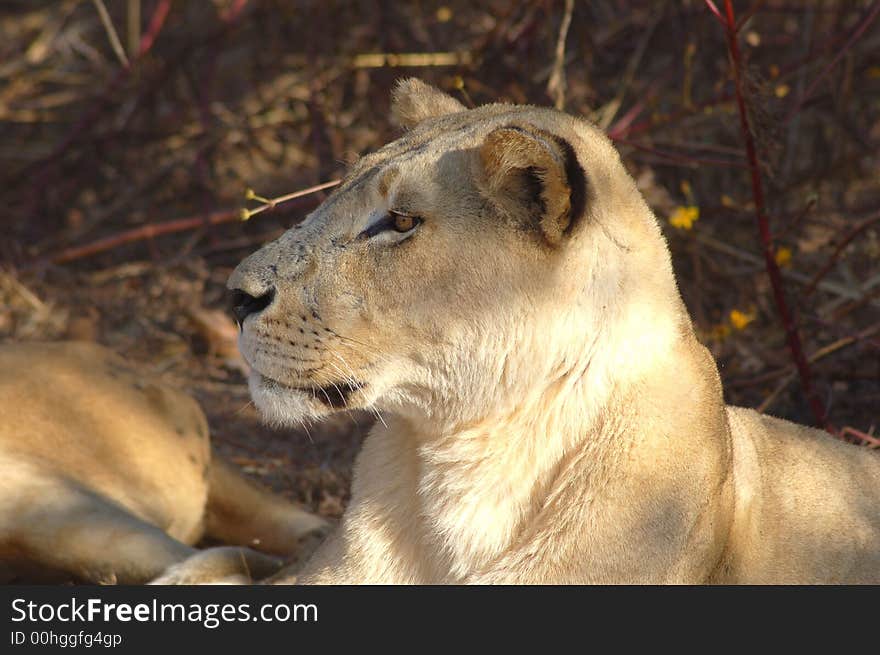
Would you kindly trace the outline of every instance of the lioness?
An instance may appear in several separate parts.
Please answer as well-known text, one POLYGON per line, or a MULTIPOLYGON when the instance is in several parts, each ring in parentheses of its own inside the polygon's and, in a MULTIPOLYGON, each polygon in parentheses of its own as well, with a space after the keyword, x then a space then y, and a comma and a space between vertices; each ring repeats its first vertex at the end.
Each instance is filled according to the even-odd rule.
POLYGON ((397 86, 392 109, 408 133, 358 162, 342 185, 308 219, 242 262, 228 282, 236 297, 241 352, 254 369, 249 382, 253 400, 268 419, 282 425, 315 419, 346 408, 372 408, 381 414, 356 461, 351 500, 341 524, 293 580, 309 583, 769 583, 880 582, 880 457, 815 430, 724 404, 716 364, 698 340, 678 291, 662 232, 608 139, 595 127, 552 109, 496 104, 467 110, 453 98, 414 79, 397 86))
MULTIPOLYGON (((0 345, 0 581, 78 578, 84 581, 106 583, 136 583, 150 580, 197 552, 191 545, 205 533, 232 544, 252 545, 273 554, 291 554, 300 538, 323 529, 324 521, 254 486, 211 455, 206 418, 195 401, 131 369, 122 359, 98 345, 74 342, 0 345)), ((224 575, 228 567, 261 577, 277 570, 278 560, 246 549, 220 548, 207 551, 202 563, 213 575, 224 575)))

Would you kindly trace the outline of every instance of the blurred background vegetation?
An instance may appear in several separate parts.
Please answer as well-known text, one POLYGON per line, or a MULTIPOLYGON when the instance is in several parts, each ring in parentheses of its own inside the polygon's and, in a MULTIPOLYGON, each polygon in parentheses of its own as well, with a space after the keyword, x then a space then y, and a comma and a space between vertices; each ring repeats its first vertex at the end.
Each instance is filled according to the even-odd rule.
MULTIPOLYGON (((270 485, 332 517, 345 505, 352 457, 371 418, 347 415, 302 435, 264 429, 248 400, 224 293, 225 278, 242 257, 302 219, 325 192, 311 193, 241 223, 247 187, 269 197, 336 180, 352 160, 397 136, 389 120, 389 91, 397 78, 416 75, 473 105, 497 101, 554 105, 598 123, 612 138, 666 230, 683 294, 702 338, 719 361, 728 401, 807 423, 815 422, 801 391, 765 269, 724 28, 703 1, 556 0, 451 2, 224 0, 4 0, 0 6, 0 340, 79 338, 100 341, 194 393, 206 408, 219 450, 270 485)), ((756 142, 777 263, 812 372, 814 388, 832 423, 876 436, 880 383, 880 0, 736 0, 745 100, 756 142)))

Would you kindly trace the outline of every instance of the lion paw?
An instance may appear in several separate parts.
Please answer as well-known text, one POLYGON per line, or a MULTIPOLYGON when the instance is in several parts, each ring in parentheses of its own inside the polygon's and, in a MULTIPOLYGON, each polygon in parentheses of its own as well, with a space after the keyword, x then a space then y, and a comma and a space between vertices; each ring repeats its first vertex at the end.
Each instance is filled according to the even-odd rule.
POLYGON ((275 573, 281 568, 282 562, 276 558, 246 548, 232 547, 218 547, 201 551, 182 561, 170 566, 159 576, 148 584, 155 585, 236 584, 252 584, 275 573))

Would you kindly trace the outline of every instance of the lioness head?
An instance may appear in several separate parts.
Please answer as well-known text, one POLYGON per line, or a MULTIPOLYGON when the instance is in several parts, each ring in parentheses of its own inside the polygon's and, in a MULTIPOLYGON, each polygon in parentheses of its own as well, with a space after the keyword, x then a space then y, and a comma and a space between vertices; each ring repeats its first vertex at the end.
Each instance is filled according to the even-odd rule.
POLYGON ((334 193, 303 222, 243 261, 229 279, 241 328, 240 349, 253 369, 249 385, 255 402, 267 418, 281 424, 315 418, 343 408, 373 408, 439 424, 471 421, 536 399, 552 384, 561 390, 590 374, 598 398, 612 382, 610 370, 637 372, 673 330, 678 300, 665 246, 654 219, 607 138, 588 123, 550 109, 496 104, 468 110, 453 98, 413 78, 399 84, 393 96, 393 113, 407 131, 403 137, 360 159, 334 193))

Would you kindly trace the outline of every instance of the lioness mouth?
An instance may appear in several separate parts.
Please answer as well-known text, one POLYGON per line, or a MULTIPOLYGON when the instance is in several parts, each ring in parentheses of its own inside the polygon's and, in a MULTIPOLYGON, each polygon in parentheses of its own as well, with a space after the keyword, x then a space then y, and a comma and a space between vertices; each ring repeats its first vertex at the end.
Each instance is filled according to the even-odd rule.
POLYGON ((359 382, 345 382, 335 383, 319 387, 315 386, 307 387, 302 387, 285 384, 271 378, 261 375, 262 382, 265 386, 298 391, 310 395, 329 407, 337 409, 346 408, 351 394, 363 387, 363 384, 359 382))

